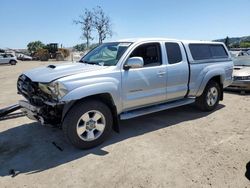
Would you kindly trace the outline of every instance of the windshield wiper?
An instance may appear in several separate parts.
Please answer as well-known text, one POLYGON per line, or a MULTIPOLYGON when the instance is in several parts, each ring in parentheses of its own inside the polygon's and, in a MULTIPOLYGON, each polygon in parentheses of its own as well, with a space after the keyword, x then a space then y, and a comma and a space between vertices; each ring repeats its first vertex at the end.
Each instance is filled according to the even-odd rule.
POLYGON ((80 60, 79 62, 93 65, 101 65, 97 62, 91 62, 83 60, 80 60))

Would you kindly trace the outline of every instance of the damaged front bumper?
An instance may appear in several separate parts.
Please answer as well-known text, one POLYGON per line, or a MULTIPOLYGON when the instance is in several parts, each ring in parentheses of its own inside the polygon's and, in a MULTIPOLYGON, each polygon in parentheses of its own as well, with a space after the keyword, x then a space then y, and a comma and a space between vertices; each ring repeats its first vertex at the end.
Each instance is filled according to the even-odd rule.
POLYGON ((49 94, 45 92, 39 87, 39 83, 38 82, 34 82, 29 78, 25 75, 24 74, 20 76, 19 77, 17 83, 17 88, 18 94, 20 94, 27 100, 20 100, 19 103, 21 110, 25 113, 27 117, 33 120, 37 120, 43 124, 49 124, 56 125, 61 124, 63 116, 64 104, 66 103, 55 99, 49 94))
POLYGON ((44 118, 40 115, 41 107, 37 107, 33 105, 32 105, 27 101, 21 100, 20 99, 19 104, 21 108, 21 110, 29 119, 34 120, 36 120, 42 123, 43 125, 44 123, 44 118))
POLYGON ((62 119, 61 120, 62 114, 63 104, 59 103, 53 103, 45 104, 41 106, 36 106, 31 104, 27 101, 23 100, 20 100, 19 103, 21 110, 29 119, 38 121, 42 124, 60 124, 62 119))

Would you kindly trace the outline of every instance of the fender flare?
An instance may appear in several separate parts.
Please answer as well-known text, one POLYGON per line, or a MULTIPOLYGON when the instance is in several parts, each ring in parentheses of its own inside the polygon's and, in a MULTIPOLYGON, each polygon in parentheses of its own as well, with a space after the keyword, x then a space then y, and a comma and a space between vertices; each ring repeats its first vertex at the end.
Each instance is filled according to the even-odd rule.
POLYGON ((117 86, 115 84, 108 82, 103 82, 105 83, 100 83, 83 86, 75 89, 70 92, 61 99, 62 102, 65 103, 63 109, 61 121, 63 122, 64 119, 69 110, 73 107, 76 102, 85 98, 92 97, 103 94, 109 94, 115 107, 115 109, 111 109, 113 116, 113 130, 118 133, 119 133, 119 117, 118 112, 120 105, 119 95, 116 94, 118 90, 117 86))
POLYGON ((219 78, 220 76, 220 84, 224 84, 223 83, 225 79, 225 71, 222 69, 215 69, 217 70, 212 70, 207 72, 202 81, 197 92, 196 96, 201 96, 206 86, 211 79, 218 76, 219 78))

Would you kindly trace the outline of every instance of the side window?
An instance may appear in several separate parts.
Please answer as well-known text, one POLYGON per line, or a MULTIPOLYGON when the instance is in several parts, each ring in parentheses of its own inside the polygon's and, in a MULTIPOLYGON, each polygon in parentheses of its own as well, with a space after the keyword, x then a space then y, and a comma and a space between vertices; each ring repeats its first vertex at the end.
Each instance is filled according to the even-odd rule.
POLYGON ((144 61, 144 67, 157 66, 161 65, 162 63, 161 53, 160 44, 158 43, 147 43, 149 44, 144 44, 136 48, 130 55, 130 57, 142 57, 144 61))
POLYGON ((6 54, 6 58, 9 58, 14 56, 11 54, 6 54))
POLYGON ((189 46, 192 56, 194 60, 205 60, 210 59, 223 58, 227 58, 228 56, 228 55, 223 45, 217 44, 190 44, 189 46))
POLYGON ((178 43, 174 43, 170 42, 172 43, 165 43, 166 51, 167 51, 168 61, 169 64, 174 64, 182 61, 182 55, 179 44, 178 43))
POLYGON ((192 56, 194 60, 200 60, 211 59, 212 57, 209 47, 209 45, 205 44, 190 44, 189 46, 192 56))
POLYGON ((225 49, 222 45, 210 45, 211 55, 212 53, 213 58, 227 58, 228 56, 228 55, 225 49))

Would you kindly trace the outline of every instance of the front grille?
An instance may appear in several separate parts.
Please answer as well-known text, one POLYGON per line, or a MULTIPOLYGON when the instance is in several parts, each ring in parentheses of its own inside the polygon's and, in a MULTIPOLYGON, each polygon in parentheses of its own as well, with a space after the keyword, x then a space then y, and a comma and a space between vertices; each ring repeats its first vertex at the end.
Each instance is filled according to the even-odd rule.
POLYGON ((250 77, 250 76, 234 76, 234 79, 235 81, 240 80, 248 80, 250 77))
POLYGON ((37 83, 32 82, 31 79, 30 80, 27 76, 23 75, 20 75, 22 76, 19 76, 17 83, 17 87, 18 93, 23 95, 25 98, 31 102, 32 99, 36 92, 37 84, 37 83))
POLYGON ((19 77, 17 83, 17 87, 18 93, 22 94, 22 96, 23 94, 25 98, 29 98, 30 91, 31 85, 31 81, 27 76, 23 75, 22 75, 20 76, 19 77))
POLYGON ((43 101, 50 101, 51 99, 49 95, 41 91, 41 89, 39 89, 38 84, 37 82, 32 82, 32 80, 23 74, 24 75, 19 76, 17 83, 17 87, 18 93, 23 95, 30 103, 34 105, 39 106, 43 105, 43 101))

